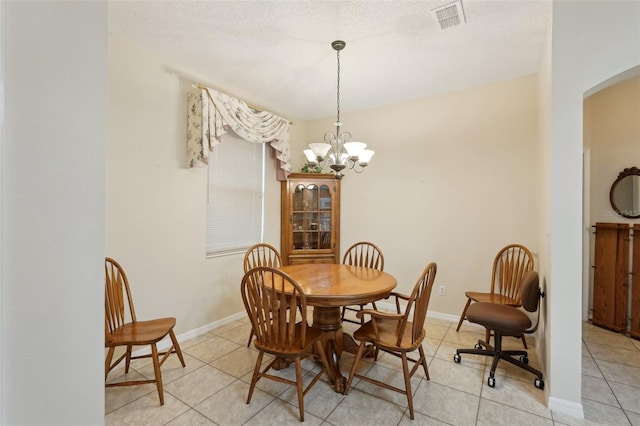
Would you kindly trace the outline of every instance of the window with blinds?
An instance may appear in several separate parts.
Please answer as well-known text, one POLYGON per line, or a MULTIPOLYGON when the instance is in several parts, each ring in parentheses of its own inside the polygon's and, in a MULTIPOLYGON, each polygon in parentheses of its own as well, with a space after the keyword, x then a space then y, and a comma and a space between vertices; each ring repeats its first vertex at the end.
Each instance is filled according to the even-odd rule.
POLYGON ((208 257, 243 252, 252 245, 263 240, 264 178, 265 144, 249 142, 229 132, 222 137, 222 143, 216 146, 209 159, 206 251, 208 257))

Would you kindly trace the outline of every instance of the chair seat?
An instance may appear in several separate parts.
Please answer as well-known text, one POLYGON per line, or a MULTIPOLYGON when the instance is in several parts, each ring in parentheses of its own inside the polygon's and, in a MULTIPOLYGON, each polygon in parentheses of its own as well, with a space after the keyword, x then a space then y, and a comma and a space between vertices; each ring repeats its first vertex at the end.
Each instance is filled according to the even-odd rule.
POLYGON ((525 333, 531 327, 532 323, 530 319, 524 312, 509 306, 498 304, 481 302, 472 304, 467 310, 466 316, 469 321, 473 323, 479 324, 504 336, 519 336, 525 333))
POLYGON ((320 328, 308 327, 306 329, 306 337, 305 342, 301 342, 301 324, 296 324, 294 338, 291 344, 287 343, 287 345, 266 344, 262 343, 257 340, 254 341, 254 345, 256 349, 269 353, 281 355, 289 355, 293 356, 305 353, 312 344, 317 340, 322 337, 323 332, 320 328))
POLYGON ((465 292, 465 296, 474 301, 475 302, 492 303, 518 307, 520 306, 520 301, 516 299, 503 295, 495 293, 469 292, 465 292))
POLYGON ((396 320, 378 318, 375 320, 379 333, 379 338, 376 337, 373 321, 369 321, 362 325, 359 329, 355 331, 353 337, 359 341, 374 342, 379 348, 400 351, 411 351, 416 349, 423 342, 425 335, 424 328, 416 341, 411 342, 411 333, 413 326, 412 322, 407 322, 400 344, 398 346, 398 328, 400 325, 400 321, 396 320))
POLYGON ((105 335, 105 347, 127 345, 144 345, 157 342, 164 338, 172 329, 175 325, 176 319, 172 317, 168 317, 145 321, 141 321, 134 323, 128 323, 115 329, 114 332, 105 335))

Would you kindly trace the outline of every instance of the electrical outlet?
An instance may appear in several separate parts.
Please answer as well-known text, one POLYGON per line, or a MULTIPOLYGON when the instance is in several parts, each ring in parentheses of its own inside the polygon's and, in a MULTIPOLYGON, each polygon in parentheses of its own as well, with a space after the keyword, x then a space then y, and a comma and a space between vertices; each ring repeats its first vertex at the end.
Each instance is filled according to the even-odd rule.
POLYGON ((439 295, 441 296, 445 296, 446 292, 445 290, 445 286, 444 285, 440 285, 439 288, 439 295))

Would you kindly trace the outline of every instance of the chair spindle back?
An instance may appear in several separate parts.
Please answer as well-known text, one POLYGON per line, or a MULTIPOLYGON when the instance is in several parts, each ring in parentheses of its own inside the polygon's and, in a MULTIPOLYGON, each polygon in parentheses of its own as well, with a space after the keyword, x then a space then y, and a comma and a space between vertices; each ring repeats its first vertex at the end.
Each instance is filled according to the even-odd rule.
POLYGON ((114 330, 128 322, 127 315, 129 315, 131 322, 135 323, 137 321, 129 284, 126 274, 120 264, 112 258, 106 257, 105 260, 105 328, 108 333, 112 333, 114 330), (128 305, 128 312, 124 311, 128 305))
POLYGON ((426 266, 416 283, 408 301, 404 317, 400 326, 398 337, 397 345, 400 345, 403 336, 408 322, 411 320, 412 326, 411 334, 412 340, 412 344, 418 341, 420 336, 423 331, 431 294, 437 270, 437 263, 431 262, 426 266))
POLYGON ((496 281, 498 286, 497 293, 518 300, 520 296, 520 291, 524 275, 529 271, 534 270, 534 261, 531 252, 524 246, 517 244, 512 244, 503 248, 497 255, 494 261, 492 275, 491 292, 494 293, 496 289, 496 281))
POLYGON ((281 268, 281 256, 276 248, 266 243, 258 243, 249 248, 245 254, 243 267, 245 273, 251 269, 258 266, 266 266, 274 268, 281 268))
POLYGON ((306 298, 299 285, 285 273, 275 268, 264 266, 260 266, 251 269, 244 275, 241 286, 243 302, 252 324, 253 329, 259 345, 279 350, 296 349, 301 350, 306 339, 307 317, 307 309, 306 298))
POLYGON ((382 271, 384 270, 384 258, 382 252, 375 244, 368 242, 359 242, 354 244, 349 248, 348 248, 343 257, 343 264, 357 266, 365 267, 382 271))

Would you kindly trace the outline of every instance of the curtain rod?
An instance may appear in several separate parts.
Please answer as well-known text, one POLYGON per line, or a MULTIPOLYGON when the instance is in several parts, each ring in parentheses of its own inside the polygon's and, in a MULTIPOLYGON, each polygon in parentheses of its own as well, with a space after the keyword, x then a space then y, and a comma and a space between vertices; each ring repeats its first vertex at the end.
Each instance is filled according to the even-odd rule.
MULTIPOLYGON (((262 108, 242 100, 247 106, 255 111, 260 112, 269 112, 271 111, 266 111, 262 108)), ((194 83, 193 86, 198 88, 201 89, 210 89, 218 91, 222 93, 224 93, 216 89, 211 88, 203 84, 199 83, 194 83)), ((287 120, 290 125, 294 125, 295 123, 289 119, 285 117, 281 117, 287 120)), ((232 95, 229 95, 225 93, 228 97, 232 95)))

